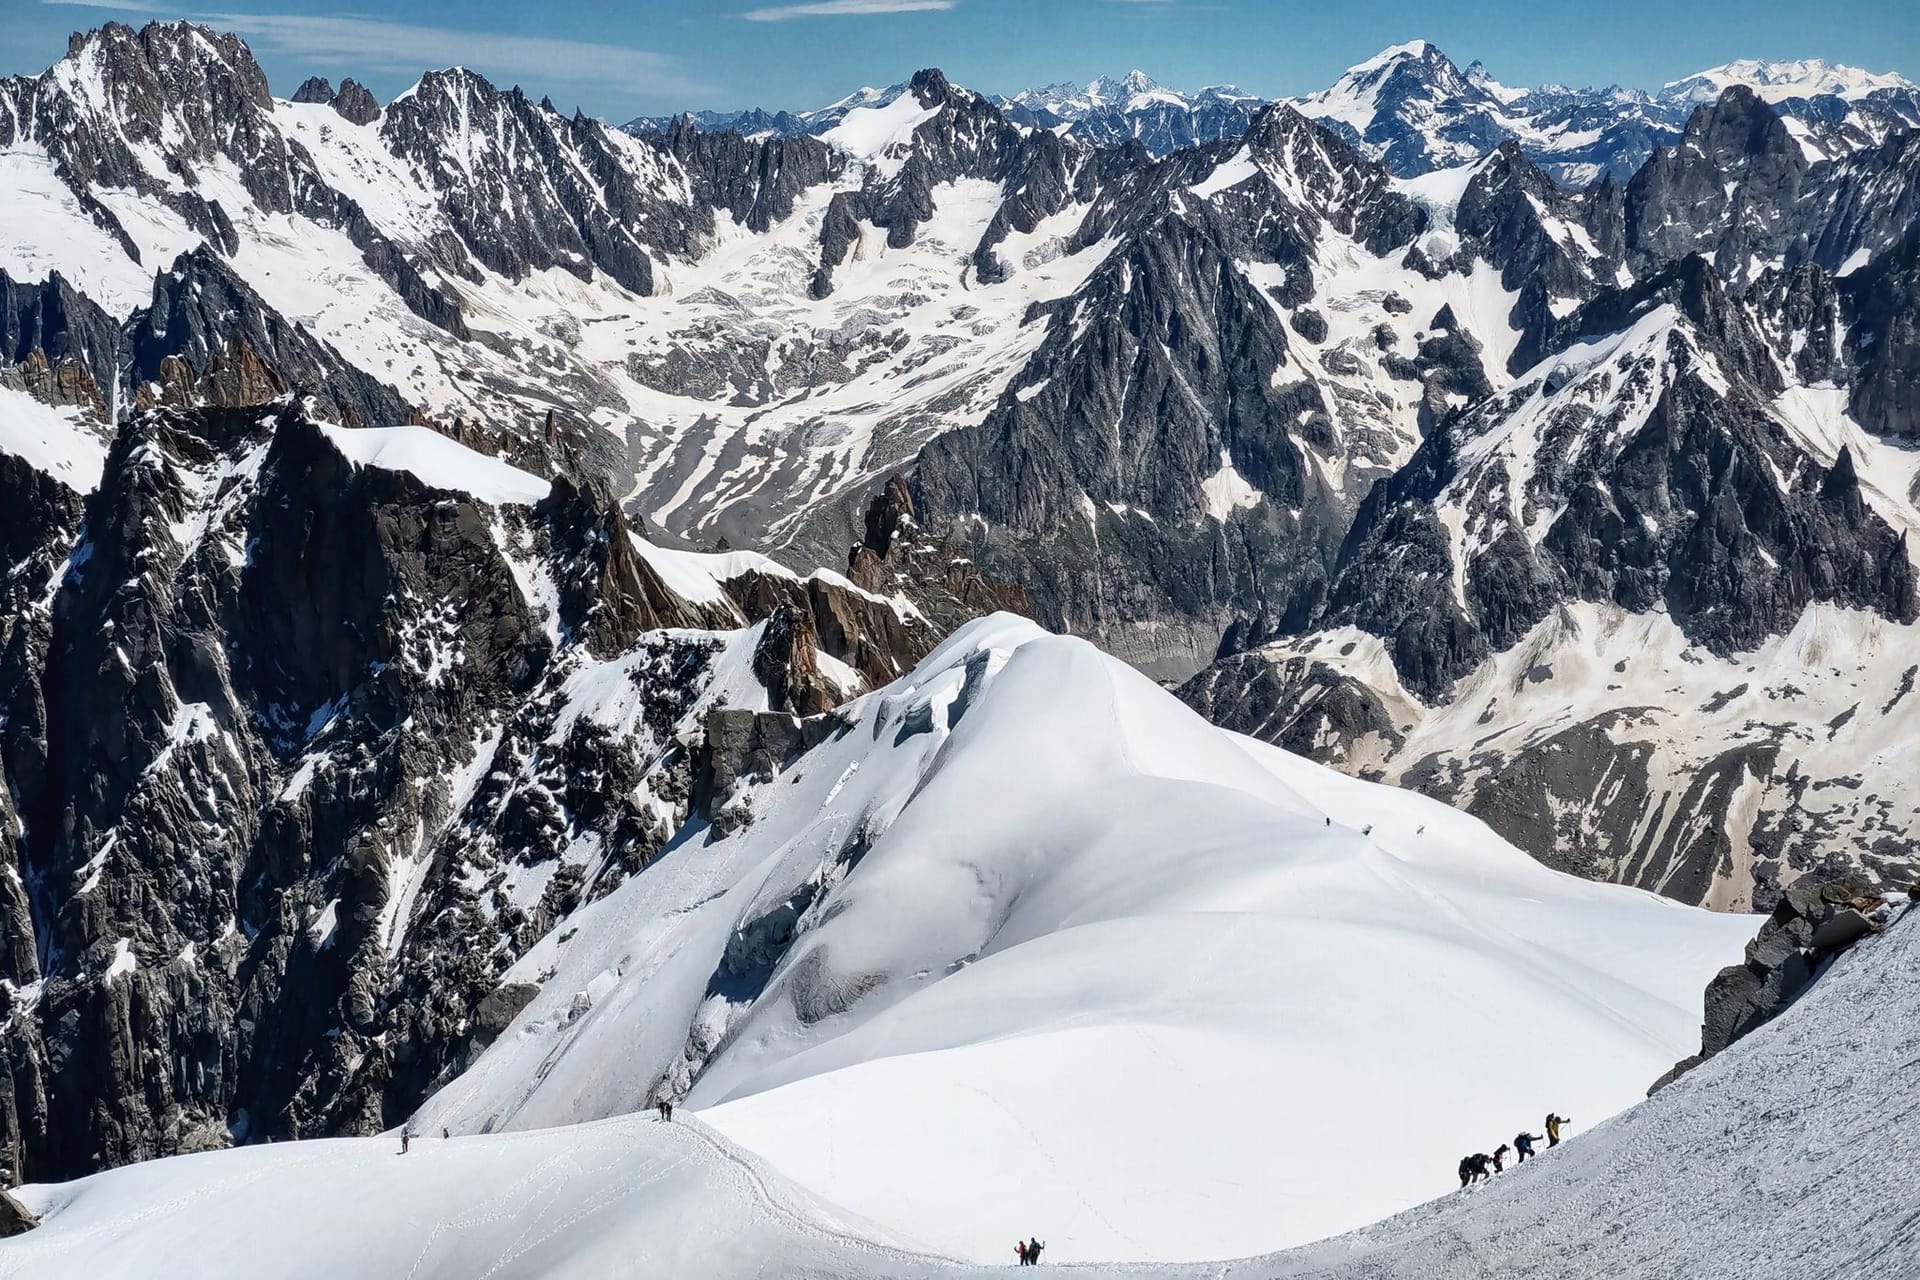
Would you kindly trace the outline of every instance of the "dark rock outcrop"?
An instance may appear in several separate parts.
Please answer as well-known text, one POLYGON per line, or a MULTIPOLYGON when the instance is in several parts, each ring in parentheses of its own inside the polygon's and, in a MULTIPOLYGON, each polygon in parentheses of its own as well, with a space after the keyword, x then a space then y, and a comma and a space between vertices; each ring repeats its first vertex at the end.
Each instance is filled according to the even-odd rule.
POLYGON ((38 1226, 38 1221, 32 1213, 4 1188, 0 1188, 0 1239, 19 1235, 38 1226))
POLYGON ((597 484, 562 474, 536 505, 495 507, 409 472, 351 462, 299 400, 261 406, 165 408, 137 415, 116 433, 99 487, 85 499, 11 455, 0 456, 8 624, 0 630, 0 831, 0 1025, 0 1143, 18 1176, 37 1181, 237 1141, 370 1131, 394 1123, 503 1030, 532 994, 525 983, 502 984, 513 961, 572 912, 643 870, 690 817, 715 821, 737 779, 775 768, 836 722, 761 713, 741 739, 709 692, 716 661, 761 621, 753 665, 774 704, 818 712, 911 664, 939 638, 916 610, 828 577, 725 584, 740 597, 681 599, 655 572, 626 517, 597 484), (859 674, 822 674, 835 653, 859 674))
POLYGON ((1811 985, 1820 971, 1840 952, 1882 929, 1891 914, 1871 880, 1855 876, 1788 890, 1747 947, 1745 962, 1725 968, 1706 987, 1701 1051, 1678 1063, 1648 1089, 1650 1095, 1780 1014, 1811 985))
POLYGON ((156 280, 152 306, 127 326, 128 380, 137 406, 208 404, 232 408, 264 403, 293 391, 320 396, 332 413, 353 425, 392 425, 406 420, 410 409, 400 392, 373 379, 298 325, 273 310, 216 255, 203 246, 182 256, 156 280))
POLYGON ((40 284, 17 281, 0 269, 0 370, 9 369, 21 387, 45 402, 87 407, 105 419, 112 407, 106 403, 117 383, 121 345, 118 323, 56 271, 40 284))

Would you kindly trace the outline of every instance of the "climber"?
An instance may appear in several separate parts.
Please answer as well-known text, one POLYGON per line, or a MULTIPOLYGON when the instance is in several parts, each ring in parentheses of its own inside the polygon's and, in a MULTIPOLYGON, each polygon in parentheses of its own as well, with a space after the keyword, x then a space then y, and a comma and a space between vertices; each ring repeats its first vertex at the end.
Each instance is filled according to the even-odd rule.
POLYGON ((1027 1245, 1024 1240, 1017 1240, 1016 1245, 1016 1255, 1018 1260, 1018 1264, 1022 1266, 1029 1265, 1029 1259, 1027 1245))
POLYGON ((442 1134, 443 1140, 450 1139, 450 1129, 443 1126, 442 1134))
POLYGON ((1489 1167, 1493 1158, 1483 1153, 1476 1153, 1463 1158, 1460 1163, 1458 1170, 1463 1188, 1474 1181, 1490 1177, 1489 1167))
POLYGON ((1028 1265, 1038 1265, 1041 1253, 1045 1247, 1044 1243, 1038 1241, 1037 1236, 1029 1239, 1027 1250, 1028 1265))
POLYGON ((1493 1171, 1497 1173, 1504 1171, 1504 1158, 1511 1148, 1506 1144, 1501 1144, 1491 1155, 1493 1171))
POLYGON ((1560 1129, 1562 1125, 1573 1123, 1568 1118, 1559 1116, 1553 1112, 1549 1112, 1545 1119, 1544 1125, 1550 1149, 1560 1143, 1560 1129))
POLYGON ((408 1152, 412 1135, 409 1127, 403 1127, 401 1138, 401 1143, 400 1154, 405 1154, 408 1152))
POLYGON ((1516 1163, 1523 1162, 1534 1154, 1534 1143, 1540 1140, 1539 1135, 1532 1135, 1523 1131, 1517 1135, 1513 1141, 1513 1145, 1516 1152, 1516 1163))
POLYGON ((660 1119, 664 1122, 671 1123, 672 1119, 673 1107, 671 1101, 665 1098, 660 1098, 656 1104, 660 1119))

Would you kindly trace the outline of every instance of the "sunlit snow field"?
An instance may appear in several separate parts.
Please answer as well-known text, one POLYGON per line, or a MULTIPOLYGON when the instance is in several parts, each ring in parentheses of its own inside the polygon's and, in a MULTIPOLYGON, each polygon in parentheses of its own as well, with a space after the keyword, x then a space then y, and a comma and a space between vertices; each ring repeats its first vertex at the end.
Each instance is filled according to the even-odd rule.
POLYGON ((632 1248, 630 1215, 643 1214, 660 1261, 750 1256, 770 1198, 812 1223, 862 1221, 852 1234, 967 1262, 1006 1262, 1014 1235, 1040 1235, 1052 1261, 1228 1259, 1354 1228, 1448 1190, 1460 1154, 1497 1145, 1555 1108, 1584 1128, 1636 1101, 1653 1078, 1695 1046, 1704 981, 1739 953, 1754 923, 1551 872, 1460 813, 1412 795, 1353 780, 1212 727, 1150 681, 1090 646, 1003 615, 967 625, 903 680, 852 705, 847 731, 746 796, 756 820, 722 841, 689 834, 648 871, 572 918, 508 976, 542 980, 542 993, 479 1062, 421 1109, 414 1151, 402 1159, 392 1138, 264 1148, 144 1165, 34 1195, 54 1213, 42 1247, 86 1248, 170 1204, 192 1217, 206 1198, 287 1196, 303 1216, 375 1201, 406 1206, 392 1274, 484 1275, 473 1260, 566 1257, 582 1267, 632 1248), (715 984, 731 941, 791 901, 806 902, 792 941, 755 991, 715 984), (695 1077, 682 1105, 694 1128, 666 1130, 639 1112, 659 1080, 695 1077))

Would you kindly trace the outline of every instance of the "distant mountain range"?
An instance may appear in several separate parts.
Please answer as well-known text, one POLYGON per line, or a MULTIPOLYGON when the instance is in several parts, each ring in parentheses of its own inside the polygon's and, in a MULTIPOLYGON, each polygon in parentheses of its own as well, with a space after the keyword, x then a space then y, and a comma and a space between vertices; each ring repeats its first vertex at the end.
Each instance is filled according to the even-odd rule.
MULTIPOLYGON (((1920 124, 1920 85, 1899 75, 1869 72, 1820 60, 1730 62, 1671 82, 1652 92, 1615 86, 1576 89, 1555 84, 1523 89, 1502 85, 1477 61, 1462 69, 1434 44, 1418 40, 1394 46, 1351 68, 1326 90, 1282 101, 1321 122, 1402 178, 1475 160, 1511 139, 1562 185, 1579 188, 1606 175, 1624 183, 1659 146, 1677 140, 1692 110, 1737 84, 1749 87, 1780 114, 1810 160, 1833 157, 1883 140, 1893 129, 1920 124)), ((1123 77, 1101 77, 1085 85, 1063 82, 991 99, 1011 121, 1105 145, 1137 140, 1156 158, 1193 145, 1243 135, 1253 115, 1270 101, 1227 84, 1175 91, 1135 69, 1123 77)), ((703 132, 734 130, 750 137, 790 137, 825 134, 852 109, 889 104, 907 89, 905 83, 865 89, 818 110, 770 112, 760 109, 637 118, 624 127, 638 134, 666 132, 681 118, 703 132)))
MULTIPOLYGON (((803 135, 746 137, 685 122, 638 136, 463 69, 432 70, 385 104, 339 74, 281 97, 241 40, 188 23, 85 32, 42 74, 0 79, 0 591, 0 1144, 16 1176, 48 1179, 205 1145, 389 1127, 531 1014, 585 1027, 625 941, 551 988, 549 938, 636 878, 666 883, 752 821, 809 862, 754 889, 677 991, 727 1004, 782 990, 828 1021, 871 988, 840 959, 790 988, 770 981, 800 918, 827 920, 897 805, 837 811, 877 779, 879 753, 981 731, 1001 656, 939 662, 881 718, 836 720, 831 708, 889 685, 970 616, 1008 603, 1161 679, 1218 726, 1453 804, 1550 866, 1720 908, 1769 908, 1797 886, 1856 870, 1892 887, 1920 875, 1920 589, 1920 130, 1900 127, 1913 86, 1815 63, 1725 67, 1653 93, 1510 89, 1418 42, 1384 52, 1309 100, 1259 105, 1227 87, 1175 96, 1137 76, 995 102, 929 69, 807 115, 803 135), (783 774, 768 794, 846 821, 789 846, 741 780, 783 774), (1154 157, 1203 97, 1238 131, 1154 157)), ((637 1089, 677 1097, 732 1032, 681 1012, 664 1056, 618 1058, 637 1089)), ((1140 770, 1193 767, 1159 710, 1111 733, 1045 673, 1021 688, 1042 688, 1087 741, 1160 742, 1140 770)), ((980 944, 876 963, 874 975, 943 973, 980 944)), ((995 776, 973 773, 965 805, 1005 805, 995 776)), ((941 749, 925 757, 950 783, 972 767, 941 749)), ((1104 810, 1107 793, 1050 784, 1104 810)))

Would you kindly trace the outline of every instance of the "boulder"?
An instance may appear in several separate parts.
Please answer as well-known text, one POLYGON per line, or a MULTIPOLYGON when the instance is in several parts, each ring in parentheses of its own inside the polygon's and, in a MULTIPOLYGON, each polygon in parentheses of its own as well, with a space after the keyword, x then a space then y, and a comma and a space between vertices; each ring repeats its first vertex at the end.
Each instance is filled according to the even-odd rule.
POLYGON ((541 989, 535 983, 504 983, 483 998, 475 1009, 470 1024, 474 1042, 478 1045, 490 1044, 538 994, 541 989))
POLYGON ((0 1238, 16 1236, 39 1226, 38 1219, 18 1200, 4 1189, 0 1189, 0 1238))
POLYGON ((1816 950, 1839 951, 1875 931, 1878 926, 1859 910, 1849 907, 1837 912, 1813 932, 1811 947, 1816 950))
POLYGON ((1650 1095, 1779 1014, 1803 993, 1833 956, 1883 928, 1888 910, 1866 876, 1855 873, 1832 880, 1789 888, 1748 945, 1743 963, 1725 968, 1710 981, 1705 991, 1701 1051, 1677 1064, 1650 1087, 1650 1095))

